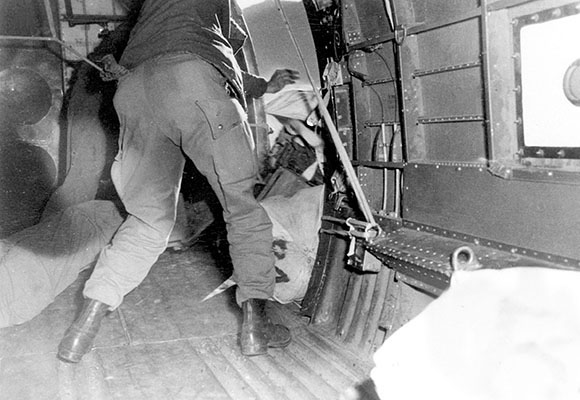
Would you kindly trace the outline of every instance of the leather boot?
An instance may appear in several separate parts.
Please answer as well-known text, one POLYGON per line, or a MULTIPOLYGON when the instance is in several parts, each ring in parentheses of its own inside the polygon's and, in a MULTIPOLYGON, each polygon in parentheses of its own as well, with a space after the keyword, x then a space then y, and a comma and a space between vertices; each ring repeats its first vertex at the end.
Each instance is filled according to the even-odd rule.
POLYGON ((65 333, 63 338, 60 343, 57 355, 57 357, 63 361, 73 363, 78 363, 84 355, 91 350, 102 320, 109 310, 109 306, 99 301, 87 298, 83 305, 82 311, 65 333))
POLYGON ((265 308, 267 300, 263 299, 250 299, 242 303, 243 318, 241 335, 240 340, 242 354, 248 356, 267 354, 267 347, 286 347, 291 341, 291 335, 289 329, 283 325, 273 324, 267 316, 265 308))

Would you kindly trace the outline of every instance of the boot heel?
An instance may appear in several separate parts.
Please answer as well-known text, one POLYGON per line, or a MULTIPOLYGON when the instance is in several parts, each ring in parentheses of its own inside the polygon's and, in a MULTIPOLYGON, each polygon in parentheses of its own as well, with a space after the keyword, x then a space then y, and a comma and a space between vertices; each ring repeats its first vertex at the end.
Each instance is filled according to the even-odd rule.
POLYGON ((63 349, 59 348, 59 350, 57 354, 57 358, 62 361, 69 363, 76 363, 80 362, 84 354, 76 353, 72 352, 67 349, 63 349))
POLYGON ((291 335, 289 329, 282 325, 274 325, 266 315, 266 300, 260 299, 250 299, 242 303, 243 318, 242 329, 240 337, 241 353, 246 356, 250 356, 266 354, 269 347, 286 347, 291 341, 291 335))
POLYGON ((241 349, 242 355, 249 356, 266 354, 268 348, 267 344, 267 340, 264 335, 258 332, 253 332, 243 329, 240 339, 241 349))
POLYGON ((57 356, 60 360, 71 363, 77 363, 81 361, 82 357, 92 349, 94 340, 98 332, 102 320, 106 314, 109 307, 105 304, 96 300, 86 299, 81 312, 77 318, 67 330, 64 335, 59 345, 57 356))

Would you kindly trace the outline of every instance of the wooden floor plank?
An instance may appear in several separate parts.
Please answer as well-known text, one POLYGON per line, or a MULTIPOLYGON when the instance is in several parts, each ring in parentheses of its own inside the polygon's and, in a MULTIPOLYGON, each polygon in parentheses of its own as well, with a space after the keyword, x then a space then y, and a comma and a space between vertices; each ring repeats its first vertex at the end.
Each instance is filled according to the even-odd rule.
POLYGON ((126 348, 106 349, 99 349, 98 353, 103 362, 103 367, 106 372, 105 379, 115 399, 137 400, 142 399, 231 399, 204 361, 192 347, 187 340, 178 340, 170 342, 134 345, 126 348))
POLYGON ((223 355, 229 362, 233 366, 238 370, 240 374, 247 383, 259 396, 260 400, 276 399, 277 400, 289 400, 285 389, 275 382, 272 382, 269 376, 253 362, 251 357, 246 357, 242 355, 238 345, 237 338, 229 336, 216 340, 216 344, 223 355))
POLYGON ((202 339, 194 341, 190 339, 190 342, 201 357, 211 370, 216 377, 222 384, 232 399, 249 400, 259 400, 260 397, 244 378, 244 371, 241 371, 224 356, 215 340, 217 339, 202 339))
POLYGON ((330 384, 323 380, 315 370, 316 366, 309 363, 310 359, 302 360, 293 355, 299 345, 295 342, 289 345, 286 349, 280 350, 271 350, 269 353, 273 361, 286 370, 290 371, 299 383, 306 387, 315 399, 337 399, 339 392, 333 387, 336 382, 330 384))
POLYGON ((363 384, 369 370, 369 363, 360 360, 319 329, 307 325, 307 321, 298 315, 296 305, 269 305, 273 319, 290 327, 295 340, 285 349, 270 349, 268 356, 242 357, 238 342, 241 312, 235 303, 233 288, 204 303, 199 301, 225 278, 224 270, 217 267, 205 249, 193 248, 181 253, 164 253, 142 285, 129 294, 120 308, 105 318, 92 351, 87 354, 79 364, 66 364, 56 359, 56 350, 63 333, 72 321, 80 305, 82 285, 89 275, 85 273, 52 304, 33 320, 21 325, 0 330, 0 400, 163 400, 167 399, 270 400, 324 400, 337 398, 347 385, 363 384))
POLYGON ((350 378, 351 381, 357 381, 365 377, 366 373, 370 371, 370 365, 366 363, 363 363, 358 359, 350 355, 346 355, 342 352, 338 352, 335 346, 328 341, 321 338, 316 334, 307 329, 295 339, 303 344, 302 345, 308 348, 313 352, 317 354, 336 369, 350 378))
POLYGON ((350 374, 345 373, 344 369, 338 368, 332 363, 328 362, 329 355, 312 348, 307 341, 300 340, 299 336, 303 334, 303 329, 293 332, 294 340, 286 353, 290 356, 301 362, 309 367, 313 376, 321 382, 329 385, 340 393, 358 380, 350 374))
POLYGON ((270 349, 267 355, 251 357, 250 360, 262 370, 269 380, 282 389, 287 397, 292 400, 306 400, 317 399, 316 395, 306 386, 299 380, 295 374, 299 374, 300 372, 292 370, 287 366, 281 365, 276 361, 277 353, 287 351, 283 349, 270 349))
POLYGON ((202 299, 222 282, 222 277, 209 254, 198 251, 191 251, 178 254, 164 253, 143 283, 133 292, 127 296, 121 308, 134 343, 144 343, 196 337, 209 337, 215 334, 234 334, 238 331, 241 315, 233 297, 233 289, 202 303, 202 299))

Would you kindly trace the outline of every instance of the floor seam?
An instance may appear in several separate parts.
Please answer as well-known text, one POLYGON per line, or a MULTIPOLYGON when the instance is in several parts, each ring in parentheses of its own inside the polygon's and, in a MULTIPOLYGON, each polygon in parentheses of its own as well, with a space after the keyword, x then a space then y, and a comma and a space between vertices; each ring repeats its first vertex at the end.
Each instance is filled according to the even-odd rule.
POLYGON ((181 341, 200 340, 215 339, 219 339, 229 337, 234 337, 238 334, 225 334, 227 335, 211 336, 196 336, 164 340, 137 342, 132 341, 130 345, 122 344, 106 346, 96 346, 92 349, 108 349, 124 347, 130 346, 135 347, 145 345, 152 345, 172 343, 176 343, 181 341))
POLYGON ((128 328, 125 317, 120 308, 117 308, 117 312, 119 316, 120 322, 129 346, 131 346, 133 342, 129 331, 128 328))

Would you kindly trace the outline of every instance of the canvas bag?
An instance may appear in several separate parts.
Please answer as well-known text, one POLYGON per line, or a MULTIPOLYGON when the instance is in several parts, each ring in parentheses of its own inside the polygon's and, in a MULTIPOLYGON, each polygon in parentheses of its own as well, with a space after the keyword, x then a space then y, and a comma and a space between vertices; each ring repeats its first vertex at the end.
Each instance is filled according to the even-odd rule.
POLYGON ((279 253, 276 258, 275 265, 279 274, 274 291, 274 299, 282 304, 302 300, 306 292, 314 264, 318 247, 319 239, 318 234, 321 224, 324 185, 319 185, 299 190, 290 197, 278 195, 265 198, 261 203, 271 220, 274 243, 283 243, 283 258, 279 253))

